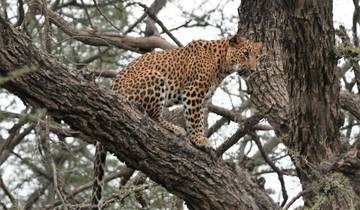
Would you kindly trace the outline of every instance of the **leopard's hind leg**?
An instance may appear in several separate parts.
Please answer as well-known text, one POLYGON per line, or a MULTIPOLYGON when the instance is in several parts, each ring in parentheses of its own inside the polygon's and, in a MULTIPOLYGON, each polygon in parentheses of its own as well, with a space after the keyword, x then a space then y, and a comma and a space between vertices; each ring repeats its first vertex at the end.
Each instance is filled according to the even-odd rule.
POLYGON ((152 71, 148 71, 150 72, 143 73, 140 78, 132 81, 134 82, 128 85, 129 90, 117 91, 122 95, 126 96, 130 101, 138 105, 154 120, 158 122, 164 127, 174 133, 178 136, 182 136, 186 135, 186 130, 168 121, 161 115, 162 111, 165 107, 168 91, 168 87, 165 80, 162 75, 158 72, 152 71), (129 91, 130 88, 133 91, 129 91))

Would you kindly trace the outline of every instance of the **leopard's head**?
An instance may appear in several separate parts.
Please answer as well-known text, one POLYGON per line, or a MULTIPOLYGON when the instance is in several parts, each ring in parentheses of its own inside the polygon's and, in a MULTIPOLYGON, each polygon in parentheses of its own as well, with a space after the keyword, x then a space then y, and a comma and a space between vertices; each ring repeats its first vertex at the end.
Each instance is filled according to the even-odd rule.
POLYGON ((228 38, 228 46, 225 63, 227 70, 233 72, 237 71, 241 75, 248 75, 255 70, 256 66, 257 55, 262 45, 260 42, 253 42, 239 35, 235 35, 228 38))

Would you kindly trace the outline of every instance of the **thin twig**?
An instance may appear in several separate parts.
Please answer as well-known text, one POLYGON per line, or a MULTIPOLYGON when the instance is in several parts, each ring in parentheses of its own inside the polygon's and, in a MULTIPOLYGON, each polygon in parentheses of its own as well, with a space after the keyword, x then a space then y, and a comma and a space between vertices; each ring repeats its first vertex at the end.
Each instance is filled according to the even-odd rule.
POLYGON ((31 193, 27 199, 23 209, 25 210, 29 210, 33 209, 33 205, 39 200, 41 196, 43 196, 45 192, 50 184, 50 182, 47 182, 40 187, 36 189, 31 193))
POLYGON ((146 5, 141 3, 137 3, 139 6, 143 8, 145 12, 149 15, 149 17, 155 21, 169 37, 179 46, 177 47, 183 47, 183 46, 179 40, 168 30, 162 22, 162 21, 159 20, 156 15, 152 13, 146 5))
POLYGON ((51 31, 51 24, 49 19, 48 16, 45 16, 44 29, 43 35, 44 37, 44 41, 43 39, 44 44, 44 48, 50 55, 51 53, 51 48, 52 50, 51 43, 51 33, 50 35, 51 31))
POLYGON ((92 23, 91 18, 88 12, 87 7, 85 7, 85 4, 83 0, 81 0, 81 4, 83 5, 84 10, 89 22, 89 25, 92 26, 90 27, 94 29, 94 25, 92 23))
POLYGON ((16 27, 21 26, 22 22, 23 24, 24 18, 24 11, 23 4, 23 0, 18 0, 18 17, 17 21, 14 26, 16 27))
MULTIPOLYGON (((288 176, 292 176, 296 177, 297 175, 295 169, 282 169, 283 174, 288 176)), ((265 174, 276 173, 276 172, 270 169, 268 170, 261 170, 263 171, 253 173, 254 176, 259 176, 265 174)))
POLYGON ((107 52, 112 48, 108 47, 104 50, 99 49, 99 52, 97 54, 90 56, 89 57, 84 59, 84 60, 78 62, 78 64, 76 64, 76 68, 79 69, 80 69, 92 62, 105 55, 106 55, 106 51, 107 52))
POLYGON ((46 171, 36 166, 33 162, 29 161, 29 159, 21 157, 18 153, 12 151, 11 153, 21 161, 21 163, 25 164, 27 166, 32 170, 34 174, 39 175, 45 178, 49 181, 52 182, 51 175, 47 173, 49 171, 46 171))
POLYGON ((9 189, 7 187, 3 181, 2 177, 0 175, 0 188, 2 188, 2 189, 5 194, 10 200, 12 204, 14 207, 18 206, 19 208, 19 203, 17 202, 15 198, 11 193, 9 189))
MULTIPOLYGON (((108 175, 104 178, 104 182, 106 183, 112 180, 121 177, 123 180, 123 177, 128 175, 129 171, 130 172, 132 173, 134 170, 127 167, 123 167, 123 168, 118 169, 118 171, 114 173, 112 173, 108 175)), ((82 192, 88 189, 91 189, 93 182, 92 180, 80 186, 79 186, 71 192, 68 196, 69 197, 73 197, 82 192)), ((49 204, 46 204, 44 208, 45 209, 53 209, 58 206, 62 204, 61 203, 60 199, 49 204)))
POLYGON ((103 13, 100 8, 99 8, 97 3, 96 0, 93 0, 93 2, 97 10, 104 19, 113 27, 118 31, 120 32, 122 30, 116 26, 115 27, 115 23, 114 25, 111 20, 104 14, 103 13))
POLYGON ((124 35, 128 34, 129 33, 141 22, 145 19, 147 15, 146 14, 145 12, 140 18, 139 18, 130 26, 129 27, 124 33, 124 35))
MULTIPOLYGON (((143 185, 135 186, 135 185, 125 189, 122 191, 104 199, 103 209, 107 207, 116 201, 117 201, 120 203, 121 203, 128 197, 133 193, 136 193, 150 188, 154 186, 154 184, 141 184, 143 185)), ((98 205, 84 204, 78 204, 76 205, 69 205, 69 208, 73 209, 82 210, 96 208, 97 206, 98 205)))
POLYGON ((66 210, 68 210, 65 200, 62 195, 59 189, 58 185, 57 176, 57 172, 55 163, 53 159, 51 159, 51 163, 53 178, 54 188, 62 203, 65 209, 66 210))
MULTIPOLYGON (((57 172, 56 165, 53 157, 50 150, 49 139, 49 130, 48 126, 45 126, 44 130, 41 131, 40 138, 40 142, 45 155, 46 160, 50 161, 49 166, 52 174, 54 189, 55 191, 61 201, 63 205, 65 210, 68 210, 68 208, 64 198, 62 194, 59 189, 57 172)), ((45 116, 45 120, 47 120, 46 118, 45 116)))
POLYGON ((251 132, 250 135, 257 145, 259 150, 260 151, 262 156, 266 163, 268 163, 271 168, 277 173, 279 181, 280 181, 282 192, 283 200, 281 204, 281 208, 282 207, 285 205, 288 198, 288 197, 287 193, 283 176, 283 172, 270 160, 263 148, 259 138, 256 134, 255 132, 251 132))
POLYGON ((289 201, 290 202, 286 204, 283 209, 286 210, 288 210, 291 205, 298 199, 302 196, 304 195, 312 190, 311 188, 304 190, 299 193, 293 198, 289 201))
POLYGON ((21 127, 17 130, 16 129, 16 133, 9 133, 11 134, 7 139, 3 145, 0 145, 0 166, 6 161, 11 154, 11 153, 16 146, 21 143, 21 142, 25 137, 27 135, 34 129, 35 126, 32 122, 31 124, 27 126, 24 130, 19 133, 18 133, 21 127))

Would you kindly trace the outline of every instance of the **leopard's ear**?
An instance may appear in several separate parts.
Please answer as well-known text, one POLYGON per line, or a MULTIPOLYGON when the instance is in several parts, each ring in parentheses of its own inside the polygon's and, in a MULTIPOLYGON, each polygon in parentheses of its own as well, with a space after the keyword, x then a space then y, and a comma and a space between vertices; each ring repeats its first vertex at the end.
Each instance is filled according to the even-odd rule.
POLYGON ((255 42, 253 45, 255 50, 257 51, 262 48, 262 43, 260 42, 255 42))
POLYGON ((239 47, 243 45, 247 40, 247 39, 239 35, 236 35, 232 36, 229 40, 229 45, 233 47, 239 47))

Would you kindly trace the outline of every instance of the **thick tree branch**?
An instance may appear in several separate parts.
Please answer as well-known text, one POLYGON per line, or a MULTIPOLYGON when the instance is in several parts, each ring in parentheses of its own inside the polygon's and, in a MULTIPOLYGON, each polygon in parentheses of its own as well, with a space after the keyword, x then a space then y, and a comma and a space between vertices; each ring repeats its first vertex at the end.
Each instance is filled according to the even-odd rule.
POLYGON ((221 144, 216 150, 216 155, 219 157, 232 146, 238 142, 240 138, 244 136, 253 129, 256 124, 262 119, 263 119, 263 115, 255 115, 251 117, 250 117, 243 121, 243 126, 236 131, 234 135, 221 144))
POLYGON ((109 91, 79 80, 68 72, 65 67, 37 49, 32 45, 30 40, 21 33, 15 30, 0 17, 0 45, 4 47, 0 48, 0 75, 7 75, 17 69, 29 68, 30 72, 25 76, 10 81, 3 85, 7 89, 34 107, 46 107, 49 114, 55 118, 62 119, 74 129, 81 131, 87 137, 86 141, 93 143, 98 140, 120 160, 125 162, 128 166, 138 169, 171 192, 184 199, 190 209, 278 209, 277 205, 250 179, 250 175, 246 172, 239 173, 237 177, 226 165, 223 161, 216 158, 214 151, 197 149, 187 139, 180 139, 164 129, 151 119, 141 113, 125 100, 109 91))
POLYGON ((358 140, 358 141, 354 143, 346 153, 333 164, 333 170, 341 172, 346 176, 348 177, 353 187, 353 188, 358 195, 360 195, 360 184, 359 186, 360 180, 360 140, 358 140))
POLYGON ((360 98, 356 99, 356 97, 355 95, 351 95, 349 92, 345 91, 341 91, 340 93, 339 100, 341 108, 348 111, 358 120, 360 120, 360 98))

